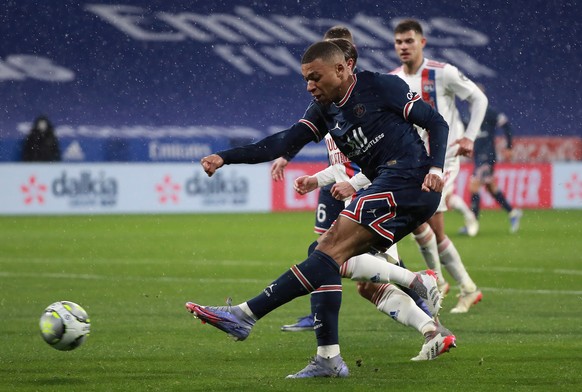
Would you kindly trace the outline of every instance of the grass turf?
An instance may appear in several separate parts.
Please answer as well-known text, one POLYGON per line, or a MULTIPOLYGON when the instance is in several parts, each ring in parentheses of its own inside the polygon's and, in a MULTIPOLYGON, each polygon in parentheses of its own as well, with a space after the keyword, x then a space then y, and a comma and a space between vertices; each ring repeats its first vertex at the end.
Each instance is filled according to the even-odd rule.
MULTIPOLYGON (((336 390, 394 389, 400 391, 458 390, 567 391, 582 389, 582 242, 582 211, 526 211, 520 232, 509 235, 507 217, 502 211, 484 211, 479 234, 475 239, 455 235, 462 219, 453 212, 446 215, 448 230, 473 278, 483 291, 485 299, 467 314, 454 315, 447 312, 455 303, 456 288, 445 298, 441 321, 457 335, 458 348, 432 362, 411 362, 424 341, 418 333, 389 319, 357 295, 354 284, 346 280, 340 322, 341 351, 352 373, 348 379, 284 380, 285 376, 302 368, 316 349, 311 333, 281 333, 279 327, 309 312, 308 297, 299 298, 262 319, 246 342, 234 343, 214 328, 195 322, 182 306, 189 299, 205 304, 222 304, 228 295, 236 303, 254 296, 289 266, 302 260, 312 239, 313 213, 206 215, 28 217, 0 217, 0 390, 15 391, 57 390, 112 391, 181 391, 280 391, 301 389, 336 390), (84 346, 72 352, 59 352, 41 341, 38 320, 44 307, 57 300, 69 300, 82 304, 92 318, 92 332, 84 346)), ((425 269, 414 242, 406 237, 399 245, 400 254, 411 270, 425 269)))

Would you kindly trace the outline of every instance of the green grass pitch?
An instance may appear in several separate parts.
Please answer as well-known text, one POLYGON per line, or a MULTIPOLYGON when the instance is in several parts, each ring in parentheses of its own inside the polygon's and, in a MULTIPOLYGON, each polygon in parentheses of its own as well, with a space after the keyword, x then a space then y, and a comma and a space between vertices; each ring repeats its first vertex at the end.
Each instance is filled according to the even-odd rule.
MULTIPOLYGON (((445 298, 441 321, 456 334, 459 347, 431 362, 410 362, 424 342, 420 334, 391 320, 357 295, 354 283, 345 280, 340 324, 341 352, 352 372, 348 379, 285 380, 285 375, 301 370, 315 351, 315 340, 311 333, 283 333, 278 328, 309 312, 309 297, 302 297, 276 310, 259 322, 246 342, 233 342, 221 332, 194 319, 184 309, 184 303, 191 299, 203 304, 222 304, 228 295, 237 303, 255 295, 291 265, 303 260, 308 244, 313 241, 313 213, 38 217, 0 217, 0 391, 295 391, 306 389, 317 391, 393 390, 398 391, 582 391, 582 210, 546 211, 527 210, 518 234, 509 235, 507 217, 502 211, 483 211, 480 234, 473 239, 456 235, 462 219, 452 211, 446 217, 449 235, 459 250, 472 277, 483 290, 484 300, 465 315, 447 313, 455 303, 456 288, 445 298), (84 345, 73 352, 60 352, 48 346, 40 337, 38 321, 44 307, 57 300, 69 300, 81 304, 91 316, 92 332, 84 345)), ((414 242, 406 237, 399 245, 401 255, 411 270, 425 269, 414 242)))

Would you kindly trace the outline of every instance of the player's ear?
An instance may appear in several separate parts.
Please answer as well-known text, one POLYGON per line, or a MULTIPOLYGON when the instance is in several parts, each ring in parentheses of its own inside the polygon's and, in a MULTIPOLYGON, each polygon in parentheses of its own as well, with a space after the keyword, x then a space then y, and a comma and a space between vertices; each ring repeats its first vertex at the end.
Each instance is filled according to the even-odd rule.
POLYGON ((339 63, 337 64, 336 65, 336 76, 339 78, 341 78, 341 76, 345 71, 346 68, 343 63, 339 63))

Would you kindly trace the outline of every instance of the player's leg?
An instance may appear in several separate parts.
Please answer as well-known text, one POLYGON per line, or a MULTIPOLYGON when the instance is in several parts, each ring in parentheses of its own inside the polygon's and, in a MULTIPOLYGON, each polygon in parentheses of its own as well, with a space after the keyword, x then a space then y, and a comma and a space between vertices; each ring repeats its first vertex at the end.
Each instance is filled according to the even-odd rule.
POLYGON ((480 213, 481 200, 480 193, 480 188, 488 182, 491 177, 491 166, 487 163, 476 162, 472 177, 471 177, 469 185, 469 189, 471 194, 471 209, 477 219, 479 219, 480 213))
POLYGON ((489 193, 504 210, 508 213, 510 222, 510 232, 513 233, 517 232, 519 229, 520 221, 523 213, 520 209, 514 208, 510 204, 501 190, 497 186, 494 180, 493 175, 493 164, 492 167, 492 171, 491 180, 486 184, 486 188, 489 193))
POLYGON ((450 286, 446 281, 442 272, 441 264, 438 253, 438 248, 435 234, 428 223, 423 223, 413 231, 413 236, 418 245, 421 254, 428 268, 434 271, 437 275, 437 281, 439 289, 444 297, 448 293, 450 286))
POLYGON ((465 202, 462 197, 454 193, 449 193, 446 198, 447 205, 449 209, 453 209, 460 212, 463 216, 464 222, 465 224, 463 228, 461 228, 460 233, 468 235, 472 237, 476 236, 479 228, 479 224, 473 212, 465 202))
POLYGON ((482 297, 481 291, 479 290, 467 271, 463 263, 460 255, 453 242, 445 235, 444 213, 438 211, 434 216, 430 218, 428 222, 435 233, 438 245, 439 257, 442 264, 447 271, 453 278, 460 287, 461 291, 457 305, 450 311, 453 313, 464 313, 468 311, 470 307, 480 301, 482 297))
POLYGON ((367 282, 358 282, 358 290, 361 296, 365 298, 375 305, 378 310, 400 323, 415 329, 422 334, 424 338, 424 342, 420 352, 413 360, 430 360, 445 352, 448 352, 451 347, 455 347, 454 337, 451 332, 441 326, 434 320, 417 306, 411 297, 404 292, 397 286, 390 284, 378 284, 367 282))
MULTIPOLYGON (((318 204, 315 213, 315 219, 314 232, 321 235, 329 229, 337 218, 345 205, 343 201, 335 199, 331 194, 331 188, 333 184, 330 184, 319 189, 318 204)), ((280 330, 287 332, 292 332, 313 331, 314 323, 313 313, 305 316, 299 317, 295 323, 283 325, 280 330)))
POLYGON ((342 277, 350 278, 355 281, 370 281, 378 283, 394 283, 410 289, 418 295, 428 306, 429 314, 436 316, 440 308, 441 297, 436 282, 436 274, 431 270, 414 273, 391 262, 387 262, 385 258, 372 255, 368 253, 353 257, 344 263, 340 269, 342 277))

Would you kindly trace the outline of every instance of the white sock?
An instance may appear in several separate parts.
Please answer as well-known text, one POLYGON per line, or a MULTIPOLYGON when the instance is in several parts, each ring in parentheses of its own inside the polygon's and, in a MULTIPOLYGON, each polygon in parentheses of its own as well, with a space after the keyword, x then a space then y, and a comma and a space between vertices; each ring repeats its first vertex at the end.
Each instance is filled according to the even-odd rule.
POLYGON ((317 355, 318 355, 324 358, 329 359, 334 357, 340 354, 340 348, 339 344, 335 344, 335 345, 322 346, 318 346, 317 349, 317 355))
POLYGON ((441 262, 439 256, 438 248, 435 235, 430 226, 426 223, 426 228, 419 234, 415 234, 414 237, 419 247, 419 249, 423 257, 428 268, 434 271, 437 275, 437 279, 439 283, 444 284, 445 280, 442 274, 441 262))
POLYGON ((367 253, 350 258, 340 268, 341 275, 355 281, 371 281, 377 283, 396 283, 409 288, 416 276, 413 272, 388 262, 383 258, 377 257, 367 253))
POLYGON ((422 334, 436 330, 436 325, 432 319, 422 310, 418 307, 411 297, 406 294, 396 286, 389 284, 385 284, 380 286, 372 298, 372 302, 375 304, 378 310, 386 314, 403 325, 413 327, 422 334))
POLYGON ((453 195, 449 196, 448 203, 449 207, 458 211, 463 215, 465 221, 473 221, 476 219, 473 212, 461 197, 455 194, 451 194, 453 195))
POLYGON ((244 302, 238 305, 239 307, 243 312, 254 320, 257 321, 257 318, 251 310, 248 305, 247 302, 244 302))
POLYGON ((456 248, 447 236, 445 239, 440 243, 438 245, 439 254, 441 261, 445 268, 460 286, 463 291, 469 293, 476 291, 476 286, 467 272, 459 254, 456 248))

